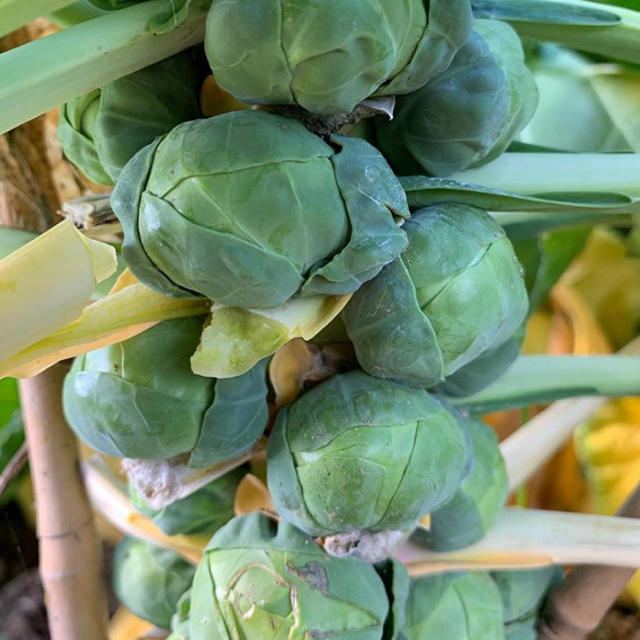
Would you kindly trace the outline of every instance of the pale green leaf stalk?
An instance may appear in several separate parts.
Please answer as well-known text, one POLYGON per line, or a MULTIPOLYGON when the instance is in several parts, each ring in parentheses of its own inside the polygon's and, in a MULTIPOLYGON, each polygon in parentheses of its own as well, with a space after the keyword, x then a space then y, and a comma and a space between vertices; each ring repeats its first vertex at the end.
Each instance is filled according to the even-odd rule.
POLYGON ((636 395, 640 394, 640 357, 635 356, 605 355, 579 356, 535 356, 520 356, 504 375, 482 391, 466 397, 451 399, 452 403, 475 413, 484 413, 532 404, 547 403, 566 397, 603 395, 608 396, 619 396, 636 395))
POLYGON ((494 18, 508 21, 519 33, 522 37, 561 43, 579 50, 615 58, 632 63, 640 63, 640 12, 583 0, 473 0, 472 4, 475 17, 480 18, 494 18))
POLYGON ((533 153, 507 152, 492 162, 482 167, 459 172, 447 179, 416 176, 400 178, 410 206, 416 208, 448 200, 472 205, 494 212, 531 212, 536 214, 577 215, 584 221, 584 214, 597 216, 626 214, 640 212, 640 184, 637 178, 640 173, 640 154, 629 153, 609 154, 583 153, 533 153))
POLYGON ((156 33, 149 28, 154 19, 166 12, 168 0, 151 0, 89 21, 0 54, 0 102, 3 106, 0 116, 0 134, 7 131, 69 100, 172 55, 202 41, 204 36, 204 18, 211 0, 193 0, 187 18, 168 33, 156 33))
POLYGON ((39 17, 63 8, 73 3, 73 0, 0 0, 0 38, 25 25, 39 17))

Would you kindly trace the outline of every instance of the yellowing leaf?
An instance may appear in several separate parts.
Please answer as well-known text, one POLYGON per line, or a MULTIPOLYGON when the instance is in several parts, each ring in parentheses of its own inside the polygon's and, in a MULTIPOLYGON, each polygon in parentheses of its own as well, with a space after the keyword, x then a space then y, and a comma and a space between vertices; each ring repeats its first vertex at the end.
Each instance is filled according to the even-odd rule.
POLYGON ((588 240, 584 250, 560 281, 580 294, 590 308, 596 320, 616 349, 621 347, 635 337, 640 320, 640 259, 629 255, 623 238, 617 232, 604 228, 596 228, 588 240))
POLYGON ((78 232, 70 221, 64 221, 29 242, 0 261, 0 363, 4 363, 20 352, 77 318, 91 297, 97 283, 107 278, 117 269, 116 251, 110 246, 98 241, 88 239, 78 232))
POLYGON ((137 282, 127 285, 131 277, 126 271, 114 286, 114 292, 86 307, 80 317, 23 350, 0 364, 0 376, 30 377, 39 373, 55 363, 67 358, 128 339, 146 330, 158 322, 168 319, 203 314, 207 312, 210 303, 203 299, 191 299, 171 298, 158 293, 137 282))
POLYGON ((310 339, 330 323, 345 307, 351 295, 337 296, 314 296, 306 298, 293 298, 280 307, 264 309, 246 309, 216 304, 212 306, 209 322, 204 328, 200 344, 191 359, 191 366, 194 373, 207 377, 226 378, 237 376, 248 371, 260 360, 275 353, 281 347, 294 338, 310 339))
POLYGON ((246 104, 241 102, 220 87, 215 80, 212 74, 205 79, 201 89, 200 101, 203 114, 207 117, 210 117, 231 111, 244 110, 250 107, 246 104))
POLYGON ((235 514, 239 516, 251 513, 257 511, 261 511, 270 515, 276 515, 276 511, 267 487, 260 479, 251 474, 247 474, 241 481, 237 489, 235 499, 235 514))
POLYGON ((144 636, 154 629, 154 625, 147 621, 140 619, 124 607, 120 606, 110 621, 108 629, 108 640, 136 640, 144 636))

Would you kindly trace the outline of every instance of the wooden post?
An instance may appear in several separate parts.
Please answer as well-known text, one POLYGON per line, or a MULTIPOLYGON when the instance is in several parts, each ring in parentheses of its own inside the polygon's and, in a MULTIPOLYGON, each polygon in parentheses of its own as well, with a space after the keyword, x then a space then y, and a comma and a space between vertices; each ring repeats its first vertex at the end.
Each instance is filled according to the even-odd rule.
POLYGON ((64 418, 60 401, 63 381, 67 370, 66 366, 58 364, 38 376, 20 382, 20 390, 36 503, 37 529, 40 548, 40 573, 45 593, 51 637, 55 640, 105 640, 108 615, 106 592, 102 572, 102 549, 95 529, 94 518, 83 484, 79 468, 77 443, 64 418))
MULTIPOLYGON (((596 628, 636 570, 616 567, 583 565, 569 572, 564 581, 553 590, 541 619, 538 640, 582 640, 585 636, 596 628)), ((640 486, 638 486, 628 500, 618 512, 618 516, 640 518, 640 486)))

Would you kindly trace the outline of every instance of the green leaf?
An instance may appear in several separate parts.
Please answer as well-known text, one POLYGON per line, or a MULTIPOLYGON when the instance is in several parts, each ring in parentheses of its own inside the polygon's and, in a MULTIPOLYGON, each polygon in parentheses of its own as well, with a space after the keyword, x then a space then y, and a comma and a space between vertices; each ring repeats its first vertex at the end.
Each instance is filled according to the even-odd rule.
POLYGON ((466 397, 449 399, 453 404, 465 408, 473 413, 485 413, 516 407, 549 402, 568 397, 601 395, 606 396, 623 396, 640 394, 640 357, 632 356, 597 356, 520 356, 504 375, 488 387, 477 393, 466 397))
POLYGON ((622 8, 615 9, 608 6, 582 0, 473 0, 474 14, 477 18, 489 18, 507 20, 519 33, 522 37, 561 43, 579 50, 606 56, 633 63, 640 63, 640 13, 622 8))
POLYGON ((140 4, 87 21, 52 35, 12 49, 0 55, 0 102, 3 106, 0 116, 0 134, 5 132, 69 100, 201 42, 204 36, 204 18, 211 0, 194 0, 191 4, 188 17, 166 34, 152 31, 151 24, 167 7, 169 0, 151 0, 140 4))

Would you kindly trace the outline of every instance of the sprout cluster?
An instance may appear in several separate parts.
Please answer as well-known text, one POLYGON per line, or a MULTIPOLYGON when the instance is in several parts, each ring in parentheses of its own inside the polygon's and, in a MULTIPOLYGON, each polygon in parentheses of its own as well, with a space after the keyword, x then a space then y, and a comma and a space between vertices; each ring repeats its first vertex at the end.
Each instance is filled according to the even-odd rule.
MULTIPOLYGON (((405 540, 437 550, 455 550, 479 541, 497 520, 508 493, 505 467, 495 434, 486 424, 451 407, 451 398, 472 394, 501 376, 518 355, 529 305, 522 269, 507 234, 484 209, 446 198, 412 212, 398 173, 443 177, 494 160, 533 117, 538 95, 517 32, 498 20, 473 20, 470 0, 212 0, 206 22, 205 51, 217 86, 251 107, 203 119, 198 51, 183 52, 68 102, 61 111, 59 136, 66 154, 91 181, 115 186, 110 203, 123 231, 122 257, 136 280, 166 297, 203 305, 210 316, 167 319, 128 339, 78 356, 64 383, 64 412, 74 432, 96 451, 122 458, 162 461, 194 474, 232 470, 178 500, 158 507, 130 488, 131 503, 167 536, 185 535, 211 538, 196 569, 173 552, 136 539, 125 539, 116 552, 114 585, 119 598, 133 613, 171 632, 171 640, 432 640, 514 640, 532 629, 552 574, 449 573, 410 580, 403 565, 389 557, 405 540), (325 335, 340 336, 345 357, 336 368, 312 354, 309 371, 286 371, 301 392, 282 401, 282 387, 264 354, 277 351, 268 329, 275 318, 288 317, 293 335, 310 339, 330 321, 298 322, 297 306, 320 309, 340 301, 342 313, 325 335), (222 316, 232 319, 214 347, 234 364, 246 358, 246 342, 260 342, 255 367, 236 377, 205 377, 195 360, 208 358, 204 337, 222 316), (247 516, 238 497, 249 483, 262 483, 268 499, 247 516)), ((91 0, 111 11, 136 4, 135 0, 91 0)), ((189 1, 176 3, 176 23, 189 11, 189 1)))

